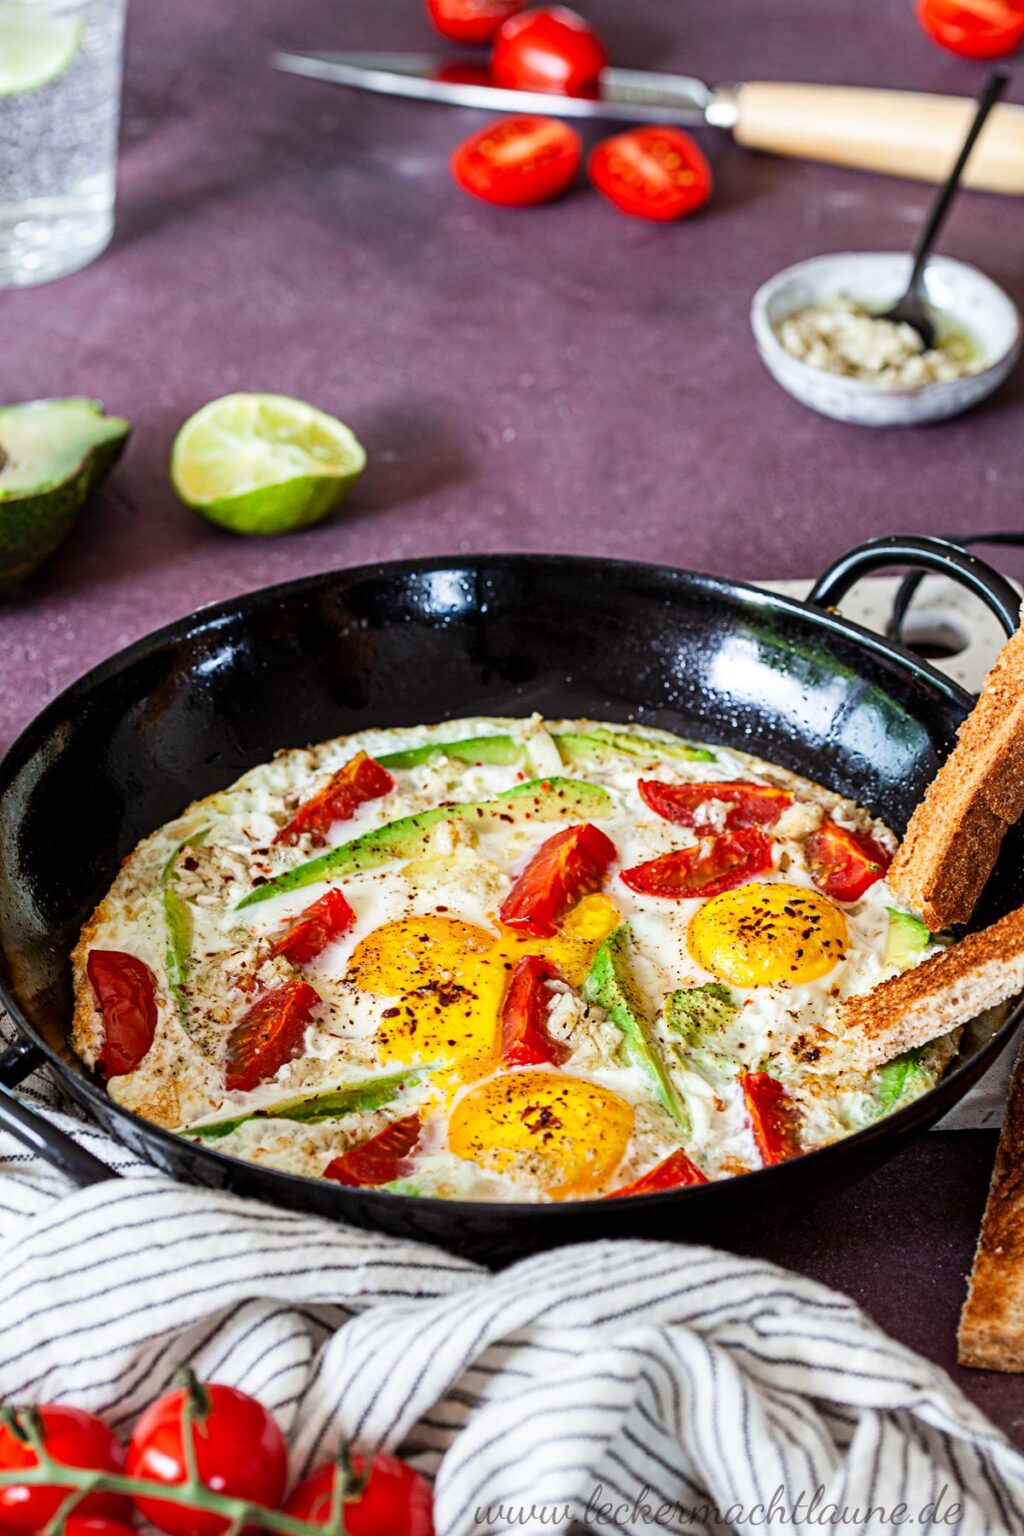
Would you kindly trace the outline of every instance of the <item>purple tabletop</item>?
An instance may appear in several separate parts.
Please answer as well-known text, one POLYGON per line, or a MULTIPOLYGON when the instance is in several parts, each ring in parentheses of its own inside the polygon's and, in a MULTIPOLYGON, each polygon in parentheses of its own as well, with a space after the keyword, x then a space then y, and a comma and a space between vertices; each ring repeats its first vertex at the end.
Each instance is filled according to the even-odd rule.
MULTIPOLYGON (((476 113, 374 99, 276 74, 267 63, 273 47, 421 49, 434 45, 417 0, 308 0, 299 8, 273 0, 184 0, 132 10, 118 228, 111 250, 91 268, 52 285, 3 295, 2 398, 92 394, 136 425, 118 472, 41 575, 0 613, 0 747, 72 677, 145 631, 212 600, 322 568, 428 553, 507 549, 570 551, 653 559, 750 578, 813 575, 847 546, 875 534, 1020 527, 1024 485, 1021 373, 973 415, 935 429, 882 433, 831 423, 804 410, 773 384, 755 355, 746 314, 754 288, 783 265, 824 250, 906 248, 931 196, 923 185, 749 154, 711 132, 701 136, 718 178, 715 202, 703 215, 669 228, 629 221, 582 185, 561 202, 530 211, 495 210, 464 198, 445 169, 451 148, 484 120, 476 113), (351 423, 370 453, 368 474, 334 519, 317 530, 270 540, 242 540, 203 524, 174 500, 165 470, 172 437, 185 416, 210 398, 235 389, 280 391, 309 399, 351 423)), ((750 1248, 851 1292, 892 1334, 940 1362, 997 1422, 1024 1445, 1024 1389, 1016 1378, 956 1370, 953 1334, 995 1147, 989 1134, 932 1134, 814 1216, 751 1239, 750 1248)), ((795 79, 975 93, 984 69, 938 51, 915 27, 910 0, 865 8, 861 0, 690 0, 684 8, 647 0, 581 0, 620 63, 698 73, 710 80, 795 79)), ((942 249, 979 265, 1024 301, 1022 204, 974 192, 955 207, 942 249)))

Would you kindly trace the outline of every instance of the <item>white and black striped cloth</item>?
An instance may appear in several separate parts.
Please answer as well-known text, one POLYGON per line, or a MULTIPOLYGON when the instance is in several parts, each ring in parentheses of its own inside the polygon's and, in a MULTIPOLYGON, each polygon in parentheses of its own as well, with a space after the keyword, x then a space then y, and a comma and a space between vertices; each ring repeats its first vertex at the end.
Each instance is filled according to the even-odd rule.
POLYGON ((48 1086, 37 1080, 28 1093, 125 1178, 77 1192, 11 1138, 0 1134, 0 1397, 12 1402, 71 1401, 99 1412, 122 1433, 186 1360, 204 1377, 236 1384, 265 1401, 291 1437, 295 1475, 331 1455, 341 1437, 365 1447, 399 1450, 435 1480, 438 1536, 574 1530, 761 1533, 778 1528, 836 1529, 879 1536, 906 1525, 978 1536, 1024 1532, 1024 1460, 937 1368, 882 1335, 848 1299, 762 1262, 701 1248, 634 1242, 604 1243, 545 1254, 495 1275, 436 1251, 168 1181, 75 1116, 54 1109, 48 1086))

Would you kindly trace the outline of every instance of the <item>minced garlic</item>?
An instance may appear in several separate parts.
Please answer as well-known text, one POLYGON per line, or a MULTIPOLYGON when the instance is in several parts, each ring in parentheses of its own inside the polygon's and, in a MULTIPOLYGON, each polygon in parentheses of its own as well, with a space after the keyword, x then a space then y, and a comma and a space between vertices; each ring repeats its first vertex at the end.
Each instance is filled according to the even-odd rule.
POLYGON ((788 317, 777 329, 778 339, 790 354, 813 367, 887 388, 911 388, 930 383, 950 381, 978 371, 984 364, 967 336, 954 334, 943 337, 935 348, 926 349, 918 332, 910 325, 879 318, 861 305, 847 298, 839 298, 829 303, 810 306, 788 317))

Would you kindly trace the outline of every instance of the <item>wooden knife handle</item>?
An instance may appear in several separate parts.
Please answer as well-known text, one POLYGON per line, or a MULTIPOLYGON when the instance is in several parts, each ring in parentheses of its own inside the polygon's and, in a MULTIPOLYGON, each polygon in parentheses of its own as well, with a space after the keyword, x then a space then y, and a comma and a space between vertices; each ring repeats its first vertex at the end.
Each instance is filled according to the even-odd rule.
MULTIPOLYGON (((936 95, 838 86, 751 82, 737 87, 735 138, 746 147, 934 182, 943 180, 951 168, 977 105, 971 100, 936 95)), ((993 109, 966 168, 964 183, 977 189, 1024 195, 1024 106, 1000 104, 993 109)))

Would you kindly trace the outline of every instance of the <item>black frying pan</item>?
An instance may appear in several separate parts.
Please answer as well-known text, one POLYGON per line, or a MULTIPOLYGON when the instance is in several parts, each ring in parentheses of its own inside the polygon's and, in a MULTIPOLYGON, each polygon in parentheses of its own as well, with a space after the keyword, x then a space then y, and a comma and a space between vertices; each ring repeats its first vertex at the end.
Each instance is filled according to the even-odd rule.
MULTIPOLYGON (((644 722, 752 751, 851 796, 901 832, 972 702, 967 694, 920 659, 827 611, 863 573, 898 563, 944 572, 975 590, 1012 634, 1020 602, 1010 583, 965 551, 935 539, 887 539, 850 552, 819 581, 807 604, 720 579, 656 566, 563 556, 489 556, 404 562, 317 575, 204 610, 138 642, 74 683, 37 718, 0 763, 0 995, 24 1037, 0 1059, 0 1123, 81 1184, 112 1177, 112 1172, 20 1103, 9 1090, 44 1061, 72 1098, 117 1139, 171 1175, 495 1259, 561 1242, 632 1233, 706 1238, 796 1205, 876 1164, 960 1099, 1010 1037, 1012 1018, 994 1035, 968 1030, 957 1068, 917 1102, 844 1140, 783 1165, 709 1185, 620 1201, 533 1205, 495 1205, 419 1200, 286 1175, 183 1140, 120 1109, 68 1048, 69 956, 81 925, 113 878, 119 859, 192 800, 227 784, 282 746, 314 742, 372 725, 396 726, 466 715, 546 713, 644 722)), ((1024 902, 1024 838, 1011 832, 977 918, 986 922, 1024 902)))

